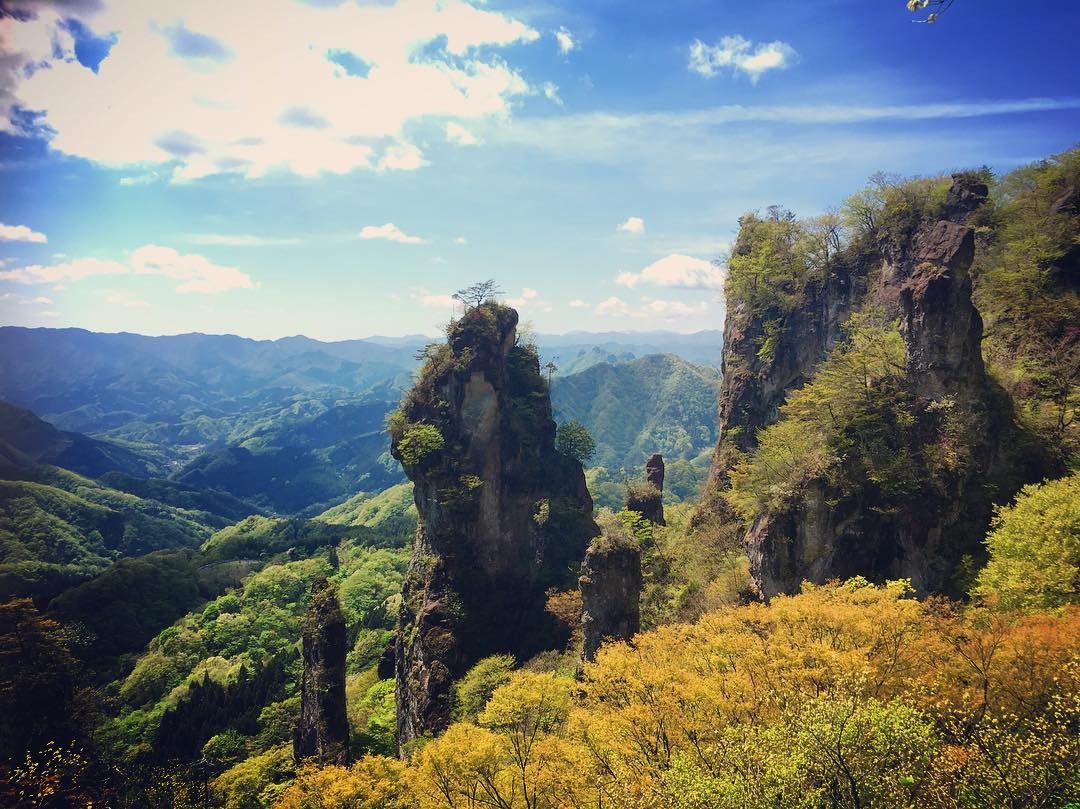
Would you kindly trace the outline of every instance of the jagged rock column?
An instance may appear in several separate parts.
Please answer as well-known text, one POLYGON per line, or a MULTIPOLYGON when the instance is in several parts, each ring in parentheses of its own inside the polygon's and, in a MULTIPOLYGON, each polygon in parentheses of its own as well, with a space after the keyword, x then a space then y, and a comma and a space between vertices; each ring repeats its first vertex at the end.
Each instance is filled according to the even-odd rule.
POLYGON ((313 582, 308 611, 303 626, 302 649, 304 666, 301 690, 301 712, 294 739, 294 757, 298 764, 305 759, 313 759, 321 766, 347 763, 349 758, 349 732, 345 701, 346 635, 345 620, 335 590, 323 576, 313 582))
POLYGON ((640 595, 642 587, 642 575, 640 553, 636 546, 605 535, 592 542, 583 561, 579 581, 582 603, 583 658, 592 663, 602 643, 613 640, 629 642, 640 629, 640 595))
POLYGON ((626 499, 626 508, 639 513, 646 519, 658 525, 666 525, 663 507, 663 491, 665 472, 664 462, 661 454, 655 453, 648 459, 645 466, 646 482, 643 487, 631 488, 626 499))
POLYGON ((589 540, 600 533, 592 519, 592 503, 579 462, 556 451, 550 401, 535 349, 517 343, 517 313, 508 307, 486 302, 449 326, 447 345, 432 348, 417 383, 391 422, 392 450, 413 482, 419 518, 412 559, 403 587, 395 660, 398 741, 401 746, 424 734, 441 732, 451 721, 452 683, 481 657, 508 652, 524 660, 544 649, 562 648, 567 634, 544 608, 547 588, 572 586, 589 540))

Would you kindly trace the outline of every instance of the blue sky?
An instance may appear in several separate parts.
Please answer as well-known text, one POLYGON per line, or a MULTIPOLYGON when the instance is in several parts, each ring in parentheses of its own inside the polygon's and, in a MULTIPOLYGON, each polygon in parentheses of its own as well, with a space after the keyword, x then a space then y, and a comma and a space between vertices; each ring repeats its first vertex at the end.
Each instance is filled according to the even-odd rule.
POLYGON ((481 2, 414 0, 362 2, 99 0, 3 0, 0 23, 0 318, 4 323, 160 334, 199 331, 270 338, 299 333, 326 339, 436 331, 451 315, 449 292, 491 276, 538 331, 722 328, 722 270, 711 263, 732 239, 740 213, 779 202, 806 216, 834 207, 878 169, 908 175, 988 164, 1000 172, 1080 143, 1080 88, 1074 60, 1080 29, 1080 5, 1060 0, 1029 11, 1007 0, 958 0, 935 25, 914 24, 902 0, 791 2, 481 2))

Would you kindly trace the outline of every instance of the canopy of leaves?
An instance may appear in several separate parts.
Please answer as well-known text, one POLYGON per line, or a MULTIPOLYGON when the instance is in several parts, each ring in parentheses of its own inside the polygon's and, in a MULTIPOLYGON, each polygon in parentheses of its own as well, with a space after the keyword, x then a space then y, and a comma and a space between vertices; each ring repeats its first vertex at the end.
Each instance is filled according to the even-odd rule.
POLYGON ((987 565, 979 574, 974 593, 1003 609, 1037 610, 1054 608, 1080 601, 1080 472, 1068 477, 1023 488, 1014 505, 998 510, 986 542, 990 557, 987 565))

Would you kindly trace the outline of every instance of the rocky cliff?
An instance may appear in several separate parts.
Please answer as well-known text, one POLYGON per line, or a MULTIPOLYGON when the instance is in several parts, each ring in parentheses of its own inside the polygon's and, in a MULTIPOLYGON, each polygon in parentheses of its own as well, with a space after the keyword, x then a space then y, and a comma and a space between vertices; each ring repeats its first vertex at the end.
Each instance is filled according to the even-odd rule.
POLYGON ((630 641, 640 629, 640 596, 643 583, 640 552, 632 543, 619 541, 612 537, 604 536, 592 541, 583 561, 579 581, 582 603, 583 657, 586 661, 593 661, 602 643, 610 641, 630 641))
MULTIPOLYGON (((802 583, 861 575, 874 580, 909 578, 920 592, 955 592, 961 587, 955 575, 968 559, 978 560, 993 504, 1007 501, 1021 485, 1048 472, 1046 458, 1015 423, 1010 402, 987 376, 981 354, 982 320, 972 301, 971 265, 975 250, 974 231, 964 222, 986 200, 987 187, 971 175, 957 174, 940 201, 914 203, 902 196, 875 213, 877 219, 844 250, 838 250, 795 284, 784 278, 770 297, 745 293, 749 286, 741 277, 743 297, 729 298, 723 360, 724 388, 720 403, 721 434, 708 489, 695 524, 739 524, 726 493, 735 464, 757 451, 760 430, 786 417, 780 408, 791 392, 805 384, 844 337, 845 325, 854 313, 870 313, 903 336, 903 367, 892 395, 894 422, 875 437, 866 437, 888 419, 869 410, 859 416, 864 421, 837 424, 830 468, 801 483, 798 491, 755 512, 743 539, 760 596, 797 591, 802 583), (873 443, 870 450, 904 462, 902 485, 891 485, 860 466, 859 449, 873 443)), ((755 248, 742 232, 733 256, 755 248)))
POLYGON ((403 745, 425 733, 442 731, 451 720, 451 684, 480 658, 495 653, 510 653, 523 660, 544 649, 561 647, 565 640, 552 616, 544 610, 547 588, 572 586, 589 540, 599 532, 592 518, 592 503, 579 462, 556 451, 550 401, 535 349, 517 341, 517 312, 492 302, 472 309, 448 327, 448 343, 432 347, 416 384, 391 421, 392 450, 413 482, 419 520, 413 554, 403 590, 396 651, 398 742, 403 745))
POLYGON ((335 591, 324 577, 313 582, 308 610, 303 629, 302 650, 304 665, 301 692, 301 713, 294 740, 294 756, 298 764, 305 759, 314 759, 319 765, 346 764, 349 757, 349 730, 345 703, 346 633, 345 620, 335 591))
POLYGON ((640 485, 629 486, 626 494, 625 505, 626 509, 639 513, 644 518, 657 525, 666 526, 663 505, 663 494, 665 474, 665 467, 662 455, 655 453, 647 460, 645 468, 646 478, 644 484, 640 485))

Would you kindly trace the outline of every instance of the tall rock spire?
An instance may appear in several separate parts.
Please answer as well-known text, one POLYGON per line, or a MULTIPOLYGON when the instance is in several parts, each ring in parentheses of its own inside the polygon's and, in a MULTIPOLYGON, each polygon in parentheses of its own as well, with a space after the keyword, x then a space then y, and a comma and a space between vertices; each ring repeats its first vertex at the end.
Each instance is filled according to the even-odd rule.
POLYGON ((522 659, 566 642, 552 616, 544 610, 547 588, 571 586, 589 540, 599 532, 592 518, 592 503, 579 462, 556 451, 550 401, 535 349, 517 341, 517 311, 490 301, 473 307, 448 327, 448 343, 431 347, 417 382, 391 421, 392 451, 412 481, 419 520, 412 558, 403 588, 396 654, 398 744, 447 727, 451 716, 451 686, 477 659, 495 653, 511 653, 522 659))
POLYGON ((298 764, 305 759, 314 759, 319 765, 346 764, 349 757, 349 732, 345 701, 346 635, 345 621, 335 589, 321 576, 313 582, 308 610, 303 627, 302 649, 304 666, 301 693, 301 713, 294 740, 294 755, 298 764))

